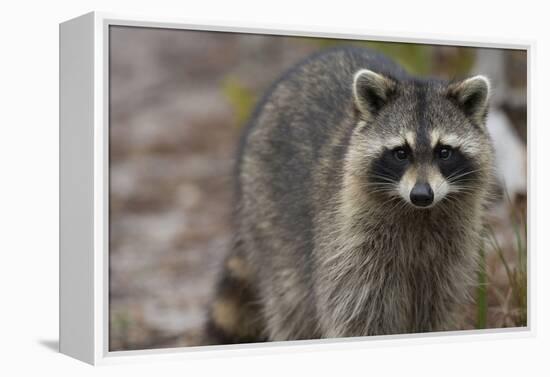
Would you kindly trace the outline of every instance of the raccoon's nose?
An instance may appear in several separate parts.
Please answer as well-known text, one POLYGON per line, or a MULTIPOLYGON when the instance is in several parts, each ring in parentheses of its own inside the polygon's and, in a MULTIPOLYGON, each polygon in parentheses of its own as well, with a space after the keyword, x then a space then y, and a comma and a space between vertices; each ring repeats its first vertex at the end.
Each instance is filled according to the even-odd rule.
POLYGON ((410 195, 410 199, 413 204, 417 206, 424 207, 429 206, 433 201, 434 197, 434 193, 429 184, 425 183, 416 183, 411 191, 410 195))

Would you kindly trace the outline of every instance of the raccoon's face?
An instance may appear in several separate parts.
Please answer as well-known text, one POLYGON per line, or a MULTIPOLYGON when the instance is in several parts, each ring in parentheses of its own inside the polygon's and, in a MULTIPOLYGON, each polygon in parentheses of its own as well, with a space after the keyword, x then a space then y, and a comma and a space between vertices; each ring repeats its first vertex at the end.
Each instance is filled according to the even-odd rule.
POLYGON ((431 208, 448 199, 464 196, 473 196, 486 185, 492 161, 492 147, 485 126, 489 88, 489 81, 480 75, 461 82, 451 84, 433 81, 398 82, 368 70, 360 70, 354 77, 354 96, 359 118, 348 157, 356 178, 361 180, 361 185, 371 196, 386 199, 388 203, 397 197, 418 209, 431 208))

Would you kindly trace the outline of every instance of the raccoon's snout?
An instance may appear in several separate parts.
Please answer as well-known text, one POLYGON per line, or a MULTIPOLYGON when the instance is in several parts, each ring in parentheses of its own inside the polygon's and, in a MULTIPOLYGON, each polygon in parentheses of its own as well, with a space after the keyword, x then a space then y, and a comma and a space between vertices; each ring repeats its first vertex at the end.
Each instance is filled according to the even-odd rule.
POLYGON ((426 207, 432 204, 434 199, 434 193, 432 189, 428 183, 416 183, 412 189, 410 193, 410 199, 412 203, 416 206, 422 207, 426 207))

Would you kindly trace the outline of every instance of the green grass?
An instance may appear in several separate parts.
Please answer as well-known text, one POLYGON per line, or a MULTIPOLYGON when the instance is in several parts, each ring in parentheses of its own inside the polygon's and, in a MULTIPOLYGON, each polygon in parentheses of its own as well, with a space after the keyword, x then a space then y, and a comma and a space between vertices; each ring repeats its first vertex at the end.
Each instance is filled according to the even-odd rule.
POLYGON ((256 100, 255 94, 241 83, 237 77, 231 76, 225 78, 222 84, 222 92, 234 110, 236 124, 240 128, 247 120, 251 113, 256 100))
POLYGON ((487 294, 488 296, 487 287, 488 280, 487 277, 487 271, 485 250, 485 246, 482 244, 479 251, 479 265, 478 276, 477 299, 477 319, 476 328, 481 329, 487 328, 487 317, 488 307, 487 294))
POLYGON ((526 240, 527 232, 525 215, 508 201, 510 212, 510 219, 511 229, 514 233, 514 243, 505 251, 491 226, 486 226, 485 239, 485 245, 479 250, 480 264, 478 272, 478 282, 476 302, 477 310, 476 328, 488 328, 488 286, 495 291, 495 295, 504 311, 506 323, 513 326, 522 327, 527 325, 527 245, 526 240), (498 264, 497 269, 502 268, 505 272, 507 286, 497 285, 487 271, 487 259, 486 250, 496 253, 498 264))

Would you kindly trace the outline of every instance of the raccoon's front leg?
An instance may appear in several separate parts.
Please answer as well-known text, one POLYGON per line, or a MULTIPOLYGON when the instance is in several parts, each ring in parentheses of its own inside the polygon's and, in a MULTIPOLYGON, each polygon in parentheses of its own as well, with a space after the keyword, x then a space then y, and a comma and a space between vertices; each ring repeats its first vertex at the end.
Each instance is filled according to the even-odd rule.
POLYGON ((362 289, 358 287, 351 287, 347 290, 340 291, 340 298, 334 297, 339 293, 333 292, 320 319, 323 330, 324 336, 329 338, 359 336, 397 334, 409 332, 411 327, 410 318, 409 302, 404 295, 396 295, 390 287, 367 286, 362 289))
MULTIPOLYGON (((441 278, 436 285, 428 279, 429 273, 420 274, 416 273, 408 274, 395 269, 379 266, 368 272, 361 268, 349 268, 345 273, 325 279, 319 283, 318 301, 322 309, 318 310, 324 337, 341 337, 398 334, 456 329, 454 314, 457 302, 456 292, 465 292, 465 288, 448 279, 441 278)), ((333 268, 326 276, 334 272, 333 268)))
POLYGON ((328 338, 404 333, 410 331, 411 325, 413 296, 410 287, 402 275, 390 270, 389 266, 377 262, 374 258, 370 258, 363 253, 364 249, 360 248, 341 251, 344 258, 335 253, 332 258, 327 258, 319 264, 315 278, 317 311, 323 336, 328 338))

